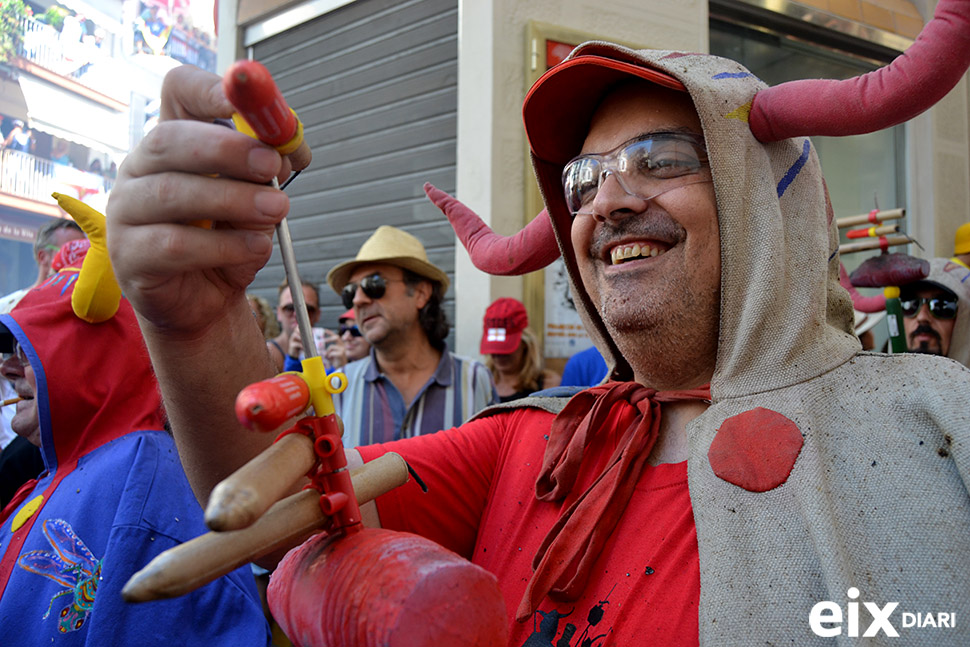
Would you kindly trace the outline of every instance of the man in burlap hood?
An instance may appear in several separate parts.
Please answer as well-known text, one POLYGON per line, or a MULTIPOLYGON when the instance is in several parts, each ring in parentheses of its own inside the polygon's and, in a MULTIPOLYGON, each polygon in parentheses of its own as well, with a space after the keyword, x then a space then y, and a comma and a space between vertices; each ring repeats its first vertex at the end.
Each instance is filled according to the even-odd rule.
MULTIPOLYGON (((927 356, 863 354, 853 333, 851 300, 838 283, 837 240, 817 158, 807 137, 786 134, 767 139, 760 133, 763 85, 737 63, 699 54, 637 51, 591 42, 544 75, 526 98, 525 123, 549 217, 538 221, 565 258, 582 317, 612 369, 611 381, 566 397, 531 397, 453 429, 359 449, 365 463, 388 451, 399 451, 429 487, 426 495, 411 482, 377 499, 381 525, 432 538, 496 575, 507 603, 511 645, 813 645, 900 634, 904 644, 969 644, 965 574, 970 568, 967 432, 968 371, 952 361, 927 356), (633 143, 672 136, 688 141, 704 181, 674 194, 627 192, 639 206, 618 213, 604 207, 594 218, 637 218, 667 215, 685 230, 658 242, 660 257, 613 269, 607 253, 576 250, 562 184, 562 169, 577 153, 593 153, 612 162, 633 143), (631 290, 608 296, 635 306, 662 291, 642 277, 683 285, 701 279, 718 294, 701 305, 719 323, 677 331, 690 342, 666 345, 704 365, 694 372, 684 360, 658 367, 632 325, 617 335, 616 317, 602 319, 582 277, 591 267, 631 290), (904 627, 903 613, 946 614, 947 628, 904 627), (641 79, 635 93, 611 92, 630 79, 641 79), (662 101, 651 94, 654 83, 666 88, 662 101), (601 121, 590 120, 608 94, 601 121), (689 95, 698 116, 684 114, 689 95), (663 115, 632 113, 645 105, 663 115)), ((235 381, 267 376, 257 363, 229 371, 261 345, 244 298, 245 279, 269 257, 267 246, 203 256, 201 244, 175 269, 149 247, 156 222, 181 238, 213 240, 223 232, 171 226, 201 216, 263 231, 274 220, 199 199, 192 215, 178 205, 162 205, 146 225, 140 178, 120 177, 112 195, 113 264, 139 313, 176 437, 198 492, 208 492, 220 471, 240 465, 260 444, 228 423, 235 381), (186 301, 185 281, 196 287, 191 314, 173 307, 186 301), (162 280, 162 289, 146 289, 139 276, 162 280), (210 269, 228 269, 232 283, 210 269)), ((170 120, 162 123, 192 150, 164 150, 154 169, 198 169, 197 155, 219 178, 175 177, 187 200, 234 178, 240 205, 253 202, 265 179, 213 146, 192 147, 196 129, 225 146, 244 147, 227 129, 170 120)), ((917 42, 948 42, 945 59, 959 58, 958 80, 970 64, 966 2, 941 1, 951 12, 940 24, 955 37, 917 42)), ((190 83, 166 83, 165 96, 179 105, 201 105, 190 83)), ((549 248, 525 245, 515 254, 492 254, 499 263, 550 258, 549 248)), ((210 90, 219 79, 200 79, 200 70, 172 73, 210 90)), ((142 145, 129 158, 133 170, 155 155, 142 145)), ((619 197, 613 178, 600 174, 604 188, 619 197)), ((935 87, 917 87, 914 94, 940 96, 935 87)), ((637 241, 613 235, 613 249, 637 241)), ((691 310, 668 299, 669 312, 691 310)), ((889 104, 904 104, 894 86, 889 104)), ((200 114, 220 116, 218 104, 200 114)))
MULTIPOLYGON (((967 431, 965 403, 970 395, 970 374, 950 362, 908 354, 890 357, 862 353, 852 330, 852 307, 847 293, 838 284, 837 235, 815 150, 807 138, 792 138, 763 146, 752 135, 746 119, 754 94, 765 85, 735 62, 711 56, 653 51, 636 51, 594 42, 578 49, 569 57, 600 56, 663 70, 686 85, 702 122, 717 199, 721 262, 720 329, 710 408, 688 425, 688 474, 701 564, 700 635, 702 644, 813 644, 826 642, 809 631, 808 618, 814 604, 829 599, 844 608, 850 587, 879 606, 899 602, 894 626, 900 628, 900 612, 957 612, 958 617, 969 611, 964 575, 970 564, 967 431), (786 435, 800 446, 786 479, 775 467, 754 465, 764 457, 758 448, 776 445, 786 435), (726 460, 716 452, 733 437, 734 448, 751 451, 726 460), (767 469, 765 483, 750 475, 767 469)), ((613 379, 630 380, 632 374, 582 285, 569 233, 571 221, 563 196, 561 178, 563 165, 579 152, 588 125, 574 112, 558 118, 544 111, 549 93, 528 98, 524 113, 536 171, 573 286, 577 308, 612 369, 613 379), (545 134, 564 132, 557 140, 545 134)), ((906 644, 966 644, 966 628, 943 631, 909 629, 906 644)))

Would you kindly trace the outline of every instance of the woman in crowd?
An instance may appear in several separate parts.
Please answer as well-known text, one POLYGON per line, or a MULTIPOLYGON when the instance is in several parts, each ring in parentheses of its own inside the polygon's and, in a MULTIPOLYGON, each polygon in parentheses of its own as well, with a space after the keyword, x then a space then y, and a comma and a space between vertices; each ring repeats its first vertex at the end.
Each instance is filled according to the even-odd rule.
POLYGON ((543 368, 536 337, 528 327, 528 316, 524 305, 516 299, 500 298, 490 305, 485 314, 480 351, 486 358, 485 364, 491 372, 501 401, 505 402, 525 397, 534 392, 560 385, 560 376, 554 372, 543 368))

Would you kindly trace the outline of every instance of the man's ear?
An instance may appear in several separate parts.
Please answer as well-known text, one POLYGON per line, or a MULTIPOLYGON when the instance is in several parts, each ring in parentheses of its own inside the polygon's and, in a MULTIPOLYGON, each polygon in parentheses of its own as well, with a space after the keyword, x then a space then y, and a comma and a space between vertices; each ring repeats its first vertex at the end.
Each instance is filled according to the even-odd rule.
POLYGON ((433 292, 433 284, 428 280, 421 280, 414 288, 414 293, 417 307, 419 310, 425 306, 430 299, 433 292))
POLYGON ((51 250, 45 249, 40 249, 36 255, 36 263, 39 267, 45 265, 49 267, 52 263, 54 254, 51 250))

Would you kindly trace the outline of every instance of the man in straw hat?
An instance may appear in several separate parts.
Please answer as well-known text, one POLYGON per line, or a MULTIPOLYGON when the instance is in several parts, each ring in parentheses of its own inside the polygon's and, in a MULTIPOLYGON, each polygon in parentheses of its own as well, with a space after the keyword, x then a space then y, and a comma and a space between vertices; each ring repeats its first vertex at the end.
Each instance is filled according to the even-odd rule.
POLYGON ((338 264, 328 273, 327 281, 346 307, 355 309, 357 325, 372 348, 368 356, 345 367, 349 387, 340 396, 338 409, 345 426, 344 441, 350 448, 430 433, 459 425, 486 406, 498 401, 489 371, 480 362, 448 352, 446 340, 450 327, 441 303, 450 282, 446 273, 430 262, 422 243, 408 232, 391 226, 380 226, 362 245, 355 259, 338 264))
MULTIPOLYGON (((380 523, 430 536, 496 574, 506 599, 512 645, 571 643, 574 636, 598 645, 675 645, 828 644, 833 639, 904 635, 906 644, 967 645, 970 625, 952 620, 970 614, 965 575, 970 569, 967 414, 970 374, 964 367, 929 356, 863 354, 853 332, 851 300, 838 281, 838 241, 816 154, 806 134, 817 126, 875 129, 913 115, 908 96, 935 101, 962 77, 970 58, 967 5, 942 0, 924 44, 946 47, 946 55, 905 58, 938 66, 957 58, 962 68, 941 81, 935 69, 909 69, 903 78, 933 81, 906 93, 896 82, 846 85, 851 95, 822 99, 816 85, 768 88, 736 62, 701 54, 629 49, 589 42, 543 76, 526 97, 524 121, 548 214, 491 259, 496 266, 563 255, 586 328, 608 361, 611 381, 566 398, 530 398, 449 431, 359 450, 365 461, 392 448, 407 457, 431 489, 423 496, 411 482, 377 500, 380 523), (861 115, 848 110, 851 97, 888 87, 888 97, 863 97, 861 115), (793 127, 780 118, 799 110, 812 112, 793 127), (903 614, 924 614, 904 627, 903 614)), ((114 265, 138 308, 182 452, 201 495, 264 442, 232 425, 232 400, 243 383, 270 375, 269 369, 243 365, 245 380, 213 370, 216 353, 200 354, 217 338, 236 360, 261 341, 243 338, 244 286, 270 254, 271 227, 287 210, 286 198, 262 184, 289 167, 257 144, 218 127, 191 121, 165 121, 163 134, 177 143, 158 158, 143 146, 130 155, 113 194, 114 265), (213 231, 172 226, 191 217, 171 204, 146 207, 142 193, 160 180, 152 174, 175 169, 221 174, 180 180, 187 195, 208 193, 226 177, 241 179, 217 201, 196 201, 192 215, 228 223, 213 231), (151 253, 154 235, 169 235, 196 252, 176 262, 151 253)), ((230 110, 215 91, 220 79, 176 69, 165 100, 184 114, 223 116, 230 110)))

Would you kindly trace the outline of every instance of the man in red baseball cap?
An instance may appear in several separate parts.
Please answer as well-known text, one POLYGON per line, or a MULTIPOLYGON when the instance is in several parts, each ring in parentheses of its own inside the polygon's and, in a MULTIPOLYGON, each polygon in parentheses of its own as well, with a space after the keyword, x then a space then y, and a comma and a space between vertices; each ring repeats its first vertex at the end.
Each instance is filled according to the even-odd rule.
MULTIPOLYGON (((886 83, 849 84, 853 96, 821 101, 831 88, 821 83, 800 94, 775 93, 734 61, 694 53, 636 50, 589 42, 540 78, 525 101, 525 126, 549 218, 536 220, 565 259, 580 316, 610 367, 611 381, 565 398, 529 398, 519 407, 491 411, 457 429, 358 450, 366 462, 392 449, 406 457, 430 488, 424 495, 411 482, 376 500, 380 524, 429 536, 496 574, 507 602, 511 646, 584 642, 600 645, 822 644, 831 637, 903 633, 915 643, 929 640, 891 615, 895 609, 970 614, 963 573, 970 569, 970 500, 965 479, 970 470, 965 404, 970 396, 969 372, 953 363, 930 356, 862 354, 852 330, 852 303, 838 282, 838 241, 818 160, 808 136, 820 130, 793 128, 774 104, 812 112, 811 124, 885 126, 866 93, 886 83)), ((222 256, 194 254, 190 265, 174 268, 144 244, 154 230, 190 219, 178 208, 164 204, 146 218, 138 178, 120 179, 114 190, 112 227, 121 242, 112 261, 140 313, 168 406, 180 412, 174 429, 201 493, 260 446, 230 425, 234 382, 214 369, 215 353, 191 355, 217 339, 235 361, 253 342, 233 338, 234 323, 247 317, 244 286, 270 253, 268 236, 287 205, 262 185, 286 165, 253 166, 258 146, 206 128, 217 141, 193 146, 198 123, 167 122, 169 135, 185 142, 157 159, 143 147, 130 154, 130 168, 201 168, 221 176, 181 182, 188 197, 224 177, 247 180, 222 203, 199 200, 196 216, 234 222, 238 231, 176 229, 187 240, 225 243, 222 256), (145 291, 138 278, 165 276, 163 288, 145 291), (202 402, 191 385, 204 383, 217 402, 202 402), (189 299, 195 312, 171 316, 189 299), (196 268, 233 268, 228 277, 196 268)), ((929 61, 959 60, 965 73, 970 29, 965 4, 943 1, 923 43, 951 49, 929 61)), ((168 88, 167 101, 219 117, 214 80, 184 71, 168 88)), ((936 76, 930 88, 889 85, 888 103, 904 119, 916 113, 899 107, 903 94, 941 96, 936 76)), ((932 633, 933 643, 967 644, 969 629, 959 626, 932 633)), ((548 258, 547 247, 515 247, 503 259, 548 258)), ((266 377, 254 365, 233 376, 266 377)), ((900 76, 923 81, 936 68, 900 76)))
POLYGON ((370 344, 363 336, 356 322, 356 316, 354 308, 350 308, 338 318, 339 327, 337 333, 345 348, 345 363, 362 359, 368 355, 370 348, 370 344))

